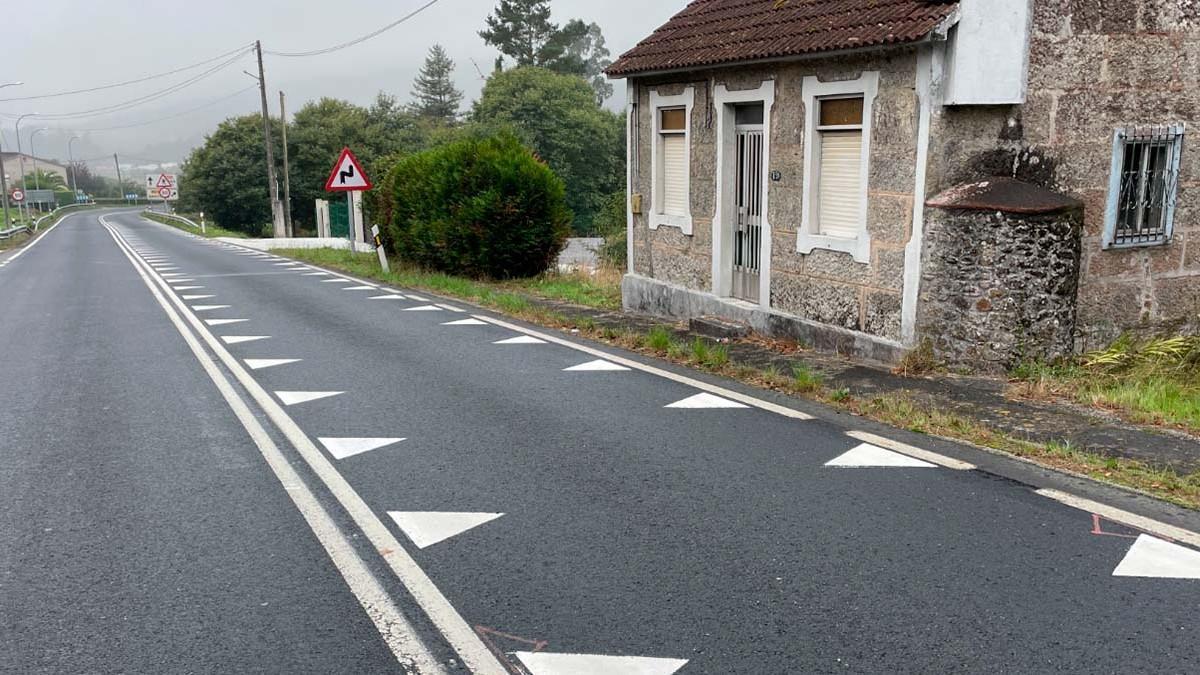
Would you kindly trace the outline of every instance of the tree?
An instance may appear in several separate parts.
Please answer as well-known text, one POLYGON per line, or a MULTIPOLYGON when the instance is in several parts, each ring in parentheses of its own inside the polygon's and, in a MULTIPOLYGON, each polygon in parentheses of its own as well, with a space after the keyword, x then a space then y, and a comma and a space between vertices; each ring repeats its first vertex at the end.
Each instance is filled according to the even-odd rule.
POLYGON ((575 214, 575 230, 580 233, 591 231, 595 213, 611 194, 622 188, 624 175, 624 125, 621 117, 600 107, 590 86, 578 77, 558 74, 541 68, 519 68, 492 75, 473 110, 473 122, 486 129, 511 128, 538 154, 565 183, 567 204, 575 214))
POLYGON ((546 55, 542 52, 546 46, 558 33, 558 27, 550 21, 549 0, 500 0, 499 4, 486 21, 487 28, 479 33, 486 43, 495 47, 504 55, 512 59, 517 67, 544 65, 546 55))
POLYGON ((36 187, 46 190, 53 190, 65 185, 65 180, 60 174, 53 172, 49 172, 39 168, 35 171, 31 171, 25 175, 24 184, 27 189, 33 189, 36 187))
POLYGON ((429 51, 424 64, 414 82, 412 111, 422 117, 449 123, 457 119, 463 93, 455 87, 452 78, 455 65, 441 45, 435 44, 429 51))
MULTIPOLYGON (((266 157, 262 134, 262 118, 258 113, 225 119, 205 141, 203 145, 193 150, 183 165, 181 180, 180 209, 189 212, 203 212, 222 227, 255 235, 261 234, 263 224, 271 222, 271 215, 266 174, 266 157)), ((280 139, 278 120, 272 120, 274 139, 280 139)), ((276 157, 281 155, 277 148, 276 157)))
POLYGON ((76 189, 82 191, 87 194, 98 194, 102 188, 102 184, 98 177, 93 174, 85 161, 76 161, 69 165, 69 176, 73 174, 76 189))
POLYGON ((554 41, 553 50, 559 52, 552 63, 548 64, 549 69, 566 74, 575 74, 587 80, 595 92, 597 101, 601 104, 613 95, 613 87, 603 72, 612 62, 600 26, 595 23, 586 24, 580 20, 571 20, 560 30, 554 41))

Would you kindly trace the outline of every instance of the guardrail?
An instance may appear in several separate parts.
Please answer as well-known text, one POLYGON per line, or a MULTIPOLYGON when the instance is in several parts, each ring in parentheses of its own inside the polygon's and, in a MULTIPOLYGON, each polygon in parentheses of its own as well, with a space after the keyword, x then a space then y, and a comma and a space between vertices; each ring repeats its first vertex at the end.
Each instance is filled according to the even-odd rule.
POLYGON ((161 212, 151 210, 150 212, 156 215, 176 220, 196 229, 201 232, 205 232, 206 228, 202 225, 196 223, 188 218, 171 213, 161 212))
POLYGON ((51 218, 55 217, 68 209, 95 206, 95 204, 87 203, 89 204, 73 204, 57 208, 51 212, 40 217, 30 224, 13 227, 6 230, 0 231, 0 240, 7 239, 18 234, 33 234, 38 231, 42 223, 51 218))

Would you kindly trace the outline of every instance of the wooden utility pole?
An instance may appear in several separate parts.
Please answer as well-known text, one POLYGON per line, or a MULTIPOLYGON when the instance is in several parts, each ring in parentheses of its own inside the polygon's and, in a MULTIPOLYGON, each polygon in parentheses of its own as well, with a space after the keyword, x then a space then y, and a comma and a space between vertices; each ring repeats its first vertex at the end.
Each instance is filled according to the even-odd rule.
POLYGON ((287 236, 284 220, 281 213, 282 209, 279 201, 278 188, 275 172, 269 112, 268 108, 261 42, 256 40, 255 45, 257 60, 262 112, 269 192, 271 204, 274 237, 282 238, 287 236))
POLYGON ((290 190, 290 174, 287 135, 288 124, 286 112, 285 94, 281 90, 279 93, 280 101, 282 132, 283 176, 283 207, 287 236, 294 238, 295 234, 291 211, 290 190))
POLYGON ((121 199, 128 201, 124 190, 118 154, 114 153, 113 157, 115 162, 118 180, 118 191, 121 199))

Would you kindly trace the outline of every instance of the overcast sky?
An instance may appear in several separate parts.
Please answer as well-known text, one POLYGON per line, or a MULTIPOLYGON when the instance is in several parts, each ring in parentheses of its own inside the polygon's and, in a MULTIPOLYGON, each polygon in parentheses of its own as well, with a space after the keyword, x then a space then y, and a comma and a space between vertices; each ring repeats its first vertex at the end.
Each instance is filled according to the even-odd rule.
MULTIPOLYGON (((0 89, 0 99, 99 86, 187 66, 260 39, 265 49, 285 52, 306 51, 338 44, 380 28, 424 4, 427 0, 296 0, 265 2, 250 0, 206 0, 202 2, 147 0, 59 0, 23 3, 20 10, 3 13, 5 44, 0 61, 0 84, 23 80, 24 86, 0 89)), ((440 42, 457 62, 456 80, 470 101, 477 97, 483 81, 472 60, 486 73, 498 54, 476 35, 498 0, 442 0, 417 17, 363 44, 331 54, 306 58, 267 57, 265 64, 272 114, 278 114, 278 90, 287 92, 290 112, 312 99, 328 95, 367 105, 381 89, 407 102, 413 79, 429 46, 440 42)), ((21 131, 23 148, 28 151, 29 130, 50 127, 35 139, 37 156, 67 159, 67 139, 76 134, 75 155, 105 165, 100 158, 119 151, 123 161, 142 165, 179 160, 226 116, 259 111, 258 89, 248 90, 200 110, 168 121, 115 131, 88 131, 141 123, 196 108, 256 85, 242 70, 256 70, 251 55, 176 93, 118 113, 67 121, 23 121, 21 131)), ((600 23, 614 59, 687 4, 684 0, 552 0, 553 19, 560 24, 574 18, 600 23)), ((94 93, 42 100, 0 102, 0 114, 83 112, 128 101, 163 89, 202 72, 203 68, 140 84, 94 93)), ((16 149, 13 118, 0 118, 4 150, 16 149)), ((623 99, 623 87, 616 86, 615 106, 623 99)))

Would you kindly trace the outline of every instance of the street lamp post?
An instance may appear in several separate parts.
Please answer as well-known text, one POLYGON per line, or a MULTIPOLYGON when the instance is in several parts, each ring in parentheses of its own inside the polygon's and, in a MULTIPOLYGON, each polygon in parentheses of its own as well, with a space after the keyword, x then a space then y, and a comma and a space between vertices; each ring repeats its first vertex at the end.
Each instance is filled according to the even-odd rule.
MULTIPOLYGON (((27 117, 38 115, 35 113, 27 113, 19 116, 15 124, 17 140, 18 157, 22 191, 27 193, 26 179, 23 161, 23 150, 21 146, 20 125, 23 120, 27 117)), ((24 206, 26 219, 30 215, 27 198, 21 202, 24 206)))
MULTIPOLYGON (((6 229, 11 225, 9 196, 8 191, 6 168, 2 159, 2 154, 0 154, 0 202, 3 208, 3 228, 6 229)), ((0 84, 0 89, 7 87, 23 85, 22 81, 0 84)), ((2 152, 3 140, 1 132, 0 135, 0 152, 2 152)))
POLYGON ((72 136, 68 142, 69 165, 70 171, 71 189, 73 194, 73 198, 78 202, 78 196, 75 164, 73 156, 72 144, 74 140, 80 140, 80 136, 72 136))
POLYGON ((35 180, 35 190, 40 190, 40 177, 38 173, 36 154, 34 148, 34 139, 38 133, 48 131, 48 128, 39 128, 30 133, 31 156, 33 163, 33 169, 35 180))

